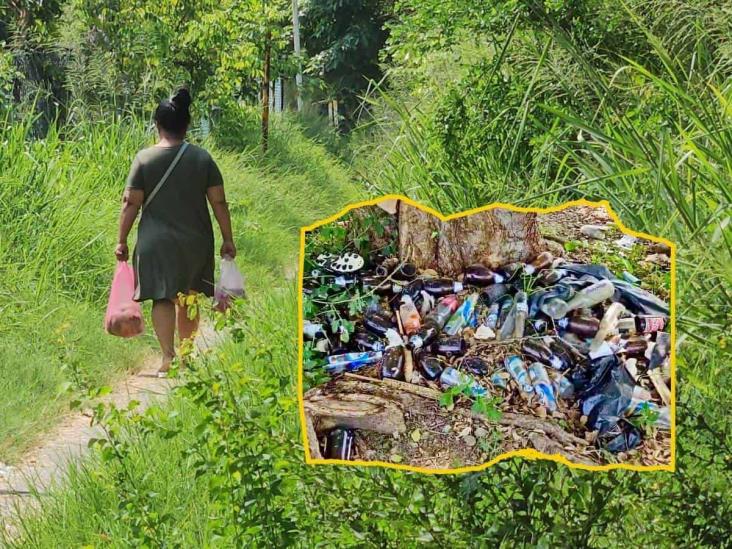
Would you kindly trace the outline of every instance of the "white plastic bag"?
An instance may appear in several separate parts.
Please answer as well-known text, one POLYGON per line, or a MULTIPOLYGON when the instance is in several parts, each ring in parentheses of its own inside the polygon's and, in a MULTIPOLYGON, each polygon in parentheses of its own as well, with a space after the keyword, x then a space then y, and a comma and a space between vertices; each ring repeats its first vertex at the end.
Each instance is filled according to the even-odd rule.
POLYGON ((221 275, 219 281, 215 287, 215 308, 220 311, 225 311, 230 305, 231 298, 242 297, 245 295, 243 277, 232 258, 224 257, 221 261, 221 275))

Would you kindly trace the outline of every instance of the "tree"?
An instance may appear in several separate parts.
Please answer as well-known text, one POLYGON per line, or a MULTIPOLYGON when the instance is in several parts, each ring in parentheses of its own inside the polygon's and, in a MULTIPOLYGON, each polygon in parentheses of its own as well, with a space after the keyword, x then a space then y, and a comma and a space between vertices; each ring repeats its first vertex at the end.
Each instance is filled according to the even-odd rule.
POLYGON ((311 57, 308 72, 323 79, 327 86, 330 99, 336 99, 344 105, 346 120, 351 121, 360 102, 358 97, 368 86, 370 81, 379 81, 383 75, 379 62, 379 56, 388 36, 384 26, 392 14, 392 0, 356 0, 349 2, 338 0, 310 0, 301 19, 303 45, 311 57))

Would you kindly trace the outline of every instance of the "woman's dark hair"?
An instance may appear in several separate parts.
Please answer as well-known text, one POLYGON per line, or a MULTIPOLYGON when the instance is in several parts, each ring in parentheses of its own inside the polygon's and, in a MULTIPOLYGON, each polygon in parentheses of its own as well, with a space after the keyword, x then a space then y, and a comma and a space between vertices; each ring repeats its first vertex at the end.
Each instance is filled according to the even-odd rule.
POLYGON ((154 117, 156 122, 162 129, 179 136, 183 136, 187 131, 191 118, 189 109, 192 99, 188 89, 184 88, 179 88, 171 98, 162 100, 156 109, 154 117))

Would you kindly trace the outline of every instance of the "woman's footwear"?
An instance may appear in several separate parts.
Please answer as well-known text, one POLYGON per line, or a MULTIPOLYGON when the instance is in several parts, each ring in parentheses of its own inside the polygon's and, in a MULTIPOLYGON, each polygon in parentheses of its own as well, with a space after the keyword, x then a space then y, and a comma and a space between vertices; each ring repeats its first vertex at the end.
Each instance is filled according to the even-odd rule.
POLYGON ((167 377, 171 367, 172 361, 172 359, 168 360, 164 359, 162 364, 156 375, 157 375, 158 378, 165 378, 167 377))

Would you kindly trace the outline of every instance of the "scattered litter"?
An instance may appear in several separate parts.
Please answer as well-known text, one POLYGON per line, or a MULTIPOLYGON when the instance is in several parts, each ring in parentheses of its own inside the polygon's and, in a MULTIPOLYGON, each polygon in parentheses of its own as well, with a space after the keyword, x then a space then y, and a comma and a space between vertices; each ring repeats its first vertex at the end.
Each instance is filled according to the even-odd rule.
POLYGON ((610 226, 602 225, 582 225, 580 229, 581 234, 590 238, 598 240, 602 240, 606 237, 606 233, 610 228, 610 226))
MULTIPOLYGON (((364 305, 355 310, 339 308, 337 313, 351 325, 352 335, 343 339, 330 318, 314 317, 303 322, 304 337, 314 342, 311 348, 321 353, 324 370, 333 377, 358 370, 359 376, 392 380, 389 384, 410 384, 423 391, 451 392, 449 403, 440 402, 447 414, 455 414, 462 400, 496 399, 501 411, 521 410, 524 418, 560 425, 575 439, 615 454, 617 460, 629 459, 653 429, 670 429, 667 376, 670 350, 668 303, 639 286, 642 281, 627 270, 618 277, 602 264, 573 263, 544 251, 527 264, 516 263, 496 268, 479 265, 468 266, 460 277, 447 277, 432 269, 420 269, 395 257, 383 257, 376 263, 355 254, 321 255, 314 261, 323 271, 343 270, 341 288, 356 290, 364 305)), ((482 426, 474 429, 463 420, 455 425, 440 423, 408 431, 408 443, 418 447, 428 438, 453 432, 470 449, 491 432, 482 426)), ((340 426, 327 432, 322 454, 332 459, 352 459, 359 454, 355 441, 359 431, 340 426)), ((611 225, 584 225, 580 231, 589 238, 604 239, 611 225)), ((382 455, 394 462, 401 462, 406 447, 394 446, 382 455)), ((504 438, 530 444, 528 437, 501 426, 504 438)), ((625 234, 614 245, 630 250, 638 239, 625 234)), ((656 264, 667 267, 669 256, 656 252, 656 264)), ((549 445, 554 441, 535 436, 535 442, 549 445)))
POLYGON ((625 234, 620 238, 613 243, 618 247, 627 250, 631 250, 637 241, 636 237, 629 235, 625 234))

